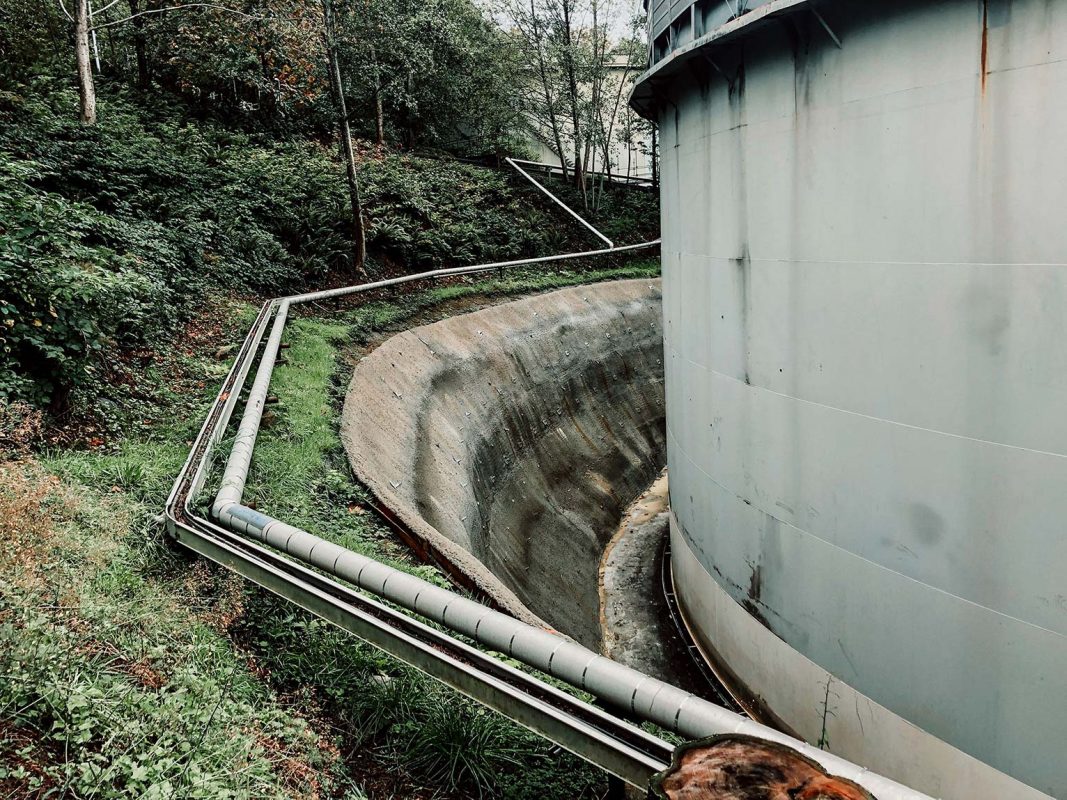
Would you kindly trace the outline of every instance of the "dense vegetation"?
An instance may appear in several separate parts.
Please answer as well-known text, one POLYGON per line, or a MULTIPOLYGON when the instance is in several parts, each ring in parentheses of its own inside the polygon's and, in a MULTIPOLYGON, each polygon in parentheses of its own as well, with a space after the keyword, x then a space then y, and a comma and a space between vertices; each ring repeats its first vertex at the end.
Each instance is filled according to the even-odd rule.
MULTIPOLYGON (((0 797, 161 798, 496 796, 562 798, 598 796, 604 777, 338 631, 171 547, 156 518, 238 336, 262 297, 403 272, 597 247, 599 243, 498 162, 501 155, 523 155, 515 81, 528 66, 512 41, 468 0, 249 0, 236 9, 219 4, 168 5, 150 0, 100 1, 93 21, 94 121, 78 119, 85 86, 74 66, 84 2, 0 0, 0 534, 6 543, 0 554, 0 797), (347 103, 355 181, 346 180, 347 155, 339 145, 338 93, 347 103), (359 190, 368 259, 359 263, 350 186, 359 190), (331 89, 330 63, 340 72, 340 92, 331 89)), ((279 369, 275 391, 286 398, 260 439, 274 469, 258 458, 248 493, 297 523, 438 581, 439 574, 413 562, 369 509, 342 460, 335 426, 346 349, 441 302, 657 271, 656 262, 614 260, 596 272, 525 272, 486 283, 462 281, 322 319, 297 319, 290 328, 296 369, 279 369)), ((619 244, 655 238, 659 219, 653 194, 607 187, 587 213, 619 244)), ((582 187, 558 187, 577 206, 588 201, 582 187)))
MULTIPOLYGON (((179 104, 153 106, 151 112, 123 91, 106 101, 106 113, 95 127, 81 126, 71 114, 73 91, 55 81, 41 80, 0 97, 0 396, 46 408, 59 419, 95 414, 115 383, 124 383, 122 354, 152 347, 208 289, 273 295, 304 287, 359 280, 351 263, 345 188, 334 151, 315 140, 251 134, 211 122, 190 122, 179 104)), ((370 271, 421 270, 596 246, 579 228, 560 224, 558 213, 509 173, 441 158, 426 158, 368 146, 361 150, 360 171, 367 218, 370 271)), ((647 195, 620 191, 615 206, 605 205, 602 215, 623 241, 634 241, 656 223, 647 195)))
MULTIPOLYGON (((145 427, 101 451, 56 451, 39 459, 0 465, 0 534, 9 545, 0 554, 0 788, 0 796, 43 798, 62 794, 85 798, 452 797, 481 796, 559 800, 602 797, 604 776, 334 628, 169 545, 156 516, 226 362, 214 351, 251 319, 256 306, 221 300, 182 327, 187 349, 166 357, 159 406, 146 409, 145 427)), ((348 351, 445 303, 539 290, 591 280, 656 274, 655 261, 593 272, 526 272, 479 283, 461 282, 353 309, 329 319, 300 318, 290 323, 291 365, 279 368, 272 386, 282 400, 262 434, 249 488, 249 498, 310 530, 436 582, 445 581, 437 571, 415 562, 374 514, 348 472, 337 433, 338 402, 347 378, 348 351)))

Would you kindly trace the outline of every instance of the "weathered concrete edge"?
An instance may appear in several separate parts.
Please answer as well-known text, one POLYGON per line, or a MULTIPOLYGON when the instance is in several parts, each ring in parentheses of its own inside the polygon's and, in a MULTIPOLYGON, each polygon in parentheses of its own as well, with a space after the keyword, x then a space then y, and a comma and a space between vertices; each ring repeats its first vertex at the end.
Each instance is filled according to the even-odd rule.
MULTIPOLYGON (((429 523, 410 502, 396 491, 369 454, 368 443, 356 426, 360 414, 352 409, 363 401, 359 393, 365 384, 357 364, 347 388, 340 430, 343 445, 355 475, 370 491, 383 514, 400 528, 403 536, 414 549, 438 564, 459 584, 476 592, 500 609, 526 622, 552 630, 556 629, 536 614, 499 578, 479 558, 429 523)), ((435 339, 428 329, 458 318, 457 317, 413 327, 390 337, 363 359, 371 359, 387 350, 435 355, 429 344, 435 339)), ((536 302, 547 295, 542 294, 499 303, 460 316, 476 319, 479 313, 490 313, 509 303, 527 304, 536 302)), ((547 294, 587 292, 596 285, 583 284, 554 291, 547 294)), ((649 284, 649 278, 607 282, 599 284, 649 284)), ((413 397, 401 398, 394 387, 382 386, 394 394, 399 401, 418 405, 413 397)), ((409 368, 411 360, 405 354, 404 368, 409 368)), ((658 286, 659 278, 651 280, 658 286)))
MULTIPOLYGON (((369 465, 359 445, 358 434, 348 414, 343 414, 341 426, 341 439, 355 475, 371 492, 388 516, 393 517, 409 534, 417 539, 427 554, 447 573, 461 584, 484 596, 492 605, 524 622, 551 630, 556 630, 535 614, 499 579, 479 559, 436 529, 399 497, 386 480, 382 479, 369 465)), ((355 373, 350 381, 345 403, 353 401, 358 382, 355 373)))

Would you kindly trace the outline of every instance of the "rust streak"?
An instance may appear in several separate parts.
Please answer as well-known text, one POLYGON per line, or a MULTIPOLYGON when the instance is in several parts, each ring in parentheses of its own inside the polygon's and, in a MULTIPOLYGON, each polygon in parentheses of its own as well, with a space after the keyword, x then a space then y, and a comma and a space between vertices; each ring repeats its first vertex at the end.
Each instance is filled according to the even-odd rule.
POLYGON ((983 0, 982 7, 982 25, 981 38, 980 61, 980 85, 982 97, 985 93, 988 71, 988 0, 983 0))

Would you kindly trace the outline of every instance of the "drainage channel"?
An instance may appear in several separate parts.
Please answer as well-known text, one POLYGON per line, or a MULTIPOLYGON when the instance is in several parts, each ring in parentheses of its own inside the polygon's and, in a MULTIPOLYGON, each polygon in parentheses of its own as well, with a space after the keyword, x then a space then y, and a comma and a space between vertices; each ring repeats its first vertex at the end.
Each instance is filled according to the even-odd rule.
MULTIPOLYGON (((646 785, 650 777, 670 764, 671 745, 610 713, 582 701, 465 643, 273 550, 225 528, 201 514, 194 503, 204 487, 215 448, 224 436, 244 385, 272 321, 278 325, 277 313, 282 303, 312 302, 398 284, 455 275, 475 274, 529 264, 600 255, 608 251, 594 251, 557 257, 499 263, 425 273, 398 279, 265 302, 251 326, 216 397, 165 505, 168 530, 179 543, 349 632, 637 787, 646 785)), ((625 249, 650 249, 659 243, 652 242, 625 249)), ((265 391, 269 381, 260 382, 265 391)))
POLYGON ((860 784, 883 800, 927 797, 858 766, 596 654, 556 634, 540 629, 327 542, 239 504, 262 409, 289 307, 437 277, 469 274, 655 247, 658 241, 632 246, 434 271, 355 286, 282 298, 265 303, 243 343, 169 497, 166 510, 168 528, 180 543, 371 643, 633 785, 645 788, 651 776, 669 763, 671 746, 623 719, 582 702, 536 678, 507 666, 465 643, 309 568, 316 566, 385 599, 599 697, 607 705, 692 738, 728 733, 746 734, 787 745, 818 762, 830 772, 860 784), (274 321, 213 512, 215 520, 199 514, 193 502, 203 488, 214 448, 222 438, 272 317, 274 321), (249 536, 282 550, 293 559, 250 540, 249 536))

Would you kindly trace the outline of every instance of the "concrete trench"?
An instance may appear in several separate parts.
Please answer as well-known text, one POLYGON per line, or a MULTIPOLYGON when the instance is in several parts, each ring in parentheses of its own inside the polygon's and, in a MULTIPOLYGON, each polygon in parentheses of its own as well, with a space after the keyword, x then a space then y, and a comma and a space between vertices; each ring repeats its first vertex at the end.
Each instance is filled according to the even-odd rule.
MULTIPOLYGON (((604 550, 625 551, 617 545, 631 507, 657 479, 666 463, 660 281, 644 279, 574 287, 495 306, 398 333, 358 362, 346 396, 341 436, 356 474, 405 527, 498 604, 523 619, 557 629, 585 645, 647 666, 639 652, 631 659, 611 648, 637 640, 654 661, 665 662, 655 642, 634 634, 625 603, 648 607, 648 580, 615 575, 604 550), (601 595, 613 587, 638 587, 637 596, 625 601, 601 595)), ((641 544, 651 555, 659 544, 644 525, 641 544)), ((626 570, 636 563, 632 558, 615 560, 626 570)))

